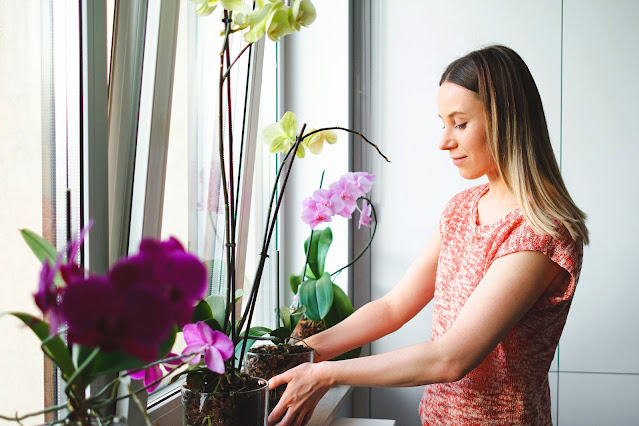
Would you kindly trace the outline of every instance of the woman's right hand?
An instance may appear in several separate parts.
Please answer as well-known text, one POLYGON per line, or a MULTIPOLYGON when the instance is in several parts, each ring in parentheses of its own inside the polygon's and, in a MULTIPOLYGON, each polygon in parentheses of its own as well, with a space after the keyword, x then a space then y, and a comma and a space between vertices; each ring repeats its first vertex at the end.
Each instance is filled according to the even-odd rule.
POLYGON ((277 405, 272 411, 268 419, 269 426, 275 425, 282 426, 295 426, 308 424, 317 405, 321 399, 332 386, 331 380, 324 374, 322 364, 304 363, 269 380, 269 390, 274 389, 283 384, 287 384, 286 389, 277 405))

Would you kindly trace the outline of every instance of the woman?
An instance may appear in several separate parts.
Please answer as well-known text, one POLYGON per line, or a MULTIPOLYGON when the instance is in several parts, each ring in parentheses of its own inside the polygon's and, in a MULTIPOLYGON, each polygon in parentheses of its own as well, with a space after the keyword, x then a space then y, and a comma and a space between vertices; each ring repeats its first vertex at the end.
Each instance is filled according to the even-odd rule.
POLYGON ((306 340, 317 352, 317 361, 323 361, 397 330, 434 298, 432 340, 387 353, 355 359, 302 365, 270 380, 271 389, 288 382, 286 392, 269 417, 270 424, 293 425, 306 424, 321 397, 334 385, 371 386, 426 386, 418 411, 423 424, 552 424, 548 373, 569 309, 581 267, 583 244, 589 243, 584 213, 574 204, 565 187, 551 147, 541 100, 532 76, 522 59, 511 48, 492 46, 471 53, 451 63, 442 75, 437 101, 444 128, 440 144, 464 178, 475 179, 486 175, 489 183, 468 189, 455 196, 444 209, 438 228, 395 288, 381 299, 370 302, 340 324, 306 340), (394 320, 378 322, 379 316, 394 320))

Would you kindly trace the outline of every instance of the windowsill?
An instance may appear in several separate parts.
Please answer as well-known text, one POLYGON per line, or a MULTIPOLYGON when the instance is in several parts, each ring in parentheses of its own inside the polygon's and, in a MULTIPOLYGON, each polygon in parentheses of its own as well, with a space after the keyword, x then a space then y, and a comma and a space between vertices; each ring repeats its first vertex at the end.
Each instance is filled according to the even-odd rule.
POLYGON ((329 425, 335 417, 337 413, 347 397, 352 393, 353 388, 349 386, 336 386, 328 391, 320 401, 315 410, 313 416, 307 426, 320 426, 329 425))
MULTIPOLYGON (((332 422, 340 408, 353 389, 351 386, 336 386, 327 392, 318 404, 308 426, 328 426, 332 422)), ((158 426, 173 426, 182 422, 181 416, 182 414, 180 397, 179 393, 160 404, 149 412, 150 417, 152 422, 158 426)))

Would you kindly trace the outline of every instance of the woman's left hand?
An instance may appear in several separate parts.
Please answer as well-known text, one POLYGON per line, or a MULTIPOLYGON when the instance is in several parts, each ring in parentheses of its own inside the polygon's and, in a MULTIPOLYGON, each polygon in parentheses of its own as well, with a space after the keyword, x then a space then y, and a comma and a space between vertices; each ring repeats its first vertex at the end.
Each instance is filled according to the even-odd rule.
POLYGON ((268 420, 268 425, 291 426, 304 425, 308 423, 317 405, 321 399, 331 387, 330 381, 321 373, 321 364, 305 363, 274 377, 269 380, 269 389, 272 390, 281 385, 287 384, 286 389, 277 405, 270 414, 268 420))

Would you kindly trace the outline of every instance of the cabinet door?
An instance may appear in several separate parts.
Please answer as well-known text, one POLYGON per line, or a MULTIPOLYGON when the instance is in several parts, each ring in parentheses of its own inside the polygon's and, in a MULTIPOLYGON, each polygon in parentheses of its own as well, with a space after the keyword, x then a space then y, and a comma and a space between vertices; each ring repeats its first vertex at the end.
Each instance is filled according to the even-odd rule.
POLYGON ((569 190, 578 205, 589 215, 588 224, 591 234, 591 245, 585 249, 582 274, 559 348, 559 371, 639 373, 639 342, 637 328, 639 321, 639 275, 637 271, 639 224, 637 217, 639 206, 639 133, 635 125, 639 117, 639 84, 637 78, 639 67, 639 26, 635 25, 639 12, 639 2, 626 1, 564 0, 563 51, 563 110, 562 169, 569 190))

